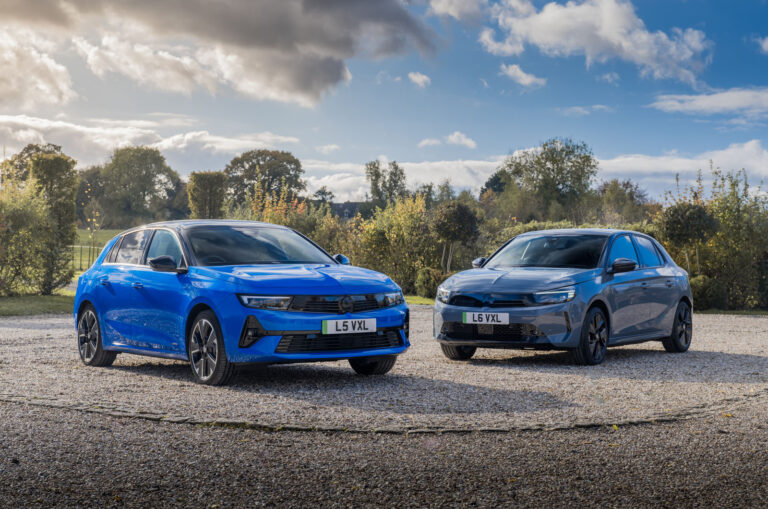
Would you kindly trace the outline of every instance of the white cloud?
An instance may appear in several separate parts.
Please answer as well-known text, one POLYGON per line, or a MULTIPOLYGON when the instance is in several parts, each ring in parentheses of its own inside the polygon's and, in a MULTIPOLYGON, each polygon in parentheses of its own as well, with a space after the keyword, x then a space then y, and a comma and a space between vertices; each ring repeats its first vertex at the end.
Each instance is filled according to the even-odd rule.
POLYGON ((72 88, 72 81, 69 73, 63 65, 53 59, 49 52, 51 42, 41 38, 28 31, 3 28, 0 31, 0 107, 6 110, 17 109, 26 111, 45 104, 58 105, 66 103, 73 99, 76 95, 72 88))
POLYGON ((487 0, 430 0, 430 13, 439 16, 449 16, 461 21, 475 21, 479 20, 487 6, 487 0))
POLYGON ((613 108, 605 105, 599 104, 587 106, 574 106, 558 109, 565 116, 585 116, 590 114, 594 112, 614 112, 613 108))
POLYGON ((483 78, 479 78, 479 79, 483 86, 483 88, 487 89, 490 88, 490 87, 487 81, 483 78))
POLYGON ((618 73, 614 72, 610 72, 599 75, 595 80, 605 82, 611 84, 616 84, 620 81, 620 77, 618 73))
POLYGON ((295 137, 277 135, 268 131, 234 136, 225 136, 213 135, 207 131, 195 131, 169 136, 153 145, 162 151, 166 150, 185 151, 192 149, 213 153, 233 154, 259 148, 273 148, 280 145, 299 143, 299 139, 295 137))
POLYGON ((408 78, 415 84, 420 88, 424 88, 430 85, 431 81, 430 77, 426 75, 419 72, 408 72, 408 78))
POLYGON ((761 38, 756 38, 754 39, 755 41, 758 45, 762 53, 767 54, 768 54, 768 36, 761 38))
POLYGON ((500 74, 508 77, 520 85, 527 88, 536 88, 544 86, 547 80, 525 72, 516 64, 509 65, 501 63, 501 70, 500 74))
POLYGON ((332 153, 332 152, 340 150, 340 146, 336 144, 326 144, 328 145, 316 146, 315 148, 317 151, 325 155, 332 153))
POLYGON ((418 148, 422 148, 430 146, 434 146, 441 145, 441 140, 436 138, 426 138, 421 140, 418 144, 418 148))
POLYGON ((701 94, 679 95, 670 94, 657 96, 655 102, 649 106, 666 112, 674 112, 703 115, 724 114, 736 114, 754 118, 768 115, 768 87, 761 88, 733 88, 728 90, 701 94))
POLYGON ((636 13, 633 5, 627 0, 600 0, 570 1, 565 4, 549 2, 539 10, 528 0, 512 0, 492 6, 492 16, 504 37, 497 41, 494 28, 485 28, 480 35, 480 41, 489 53, 502 56, 520 55, 528 44, 551 56, 563 56, 584 55, 588 65, 613 59, 628 61, 639 67, 641 75, 658 79, 671 78, 692 84, 696 84, 696 75, 708 62, 711 43, 701 31, 689 28, 685 29, 673 28, 669 34, 660 31, 650 32, 636 13))
POLYGON ((446 143, 451 144, 464 146, 468 148, 473 149, 477 146, 476 142, 467 136, 463 133, 459 131, 455 131, 446 137, 446 143))

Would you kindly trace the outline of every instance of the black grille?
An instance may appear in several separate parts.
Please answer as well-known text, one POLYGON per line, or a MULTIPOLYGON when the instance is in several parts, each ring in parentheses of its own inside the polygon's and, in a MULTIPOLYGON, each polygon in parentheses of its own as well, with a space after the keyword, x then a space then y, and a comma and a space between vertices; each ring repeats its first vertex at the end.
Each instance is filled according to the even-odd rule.
POLYGON ((526 303, 521 296, 509 297, 484 297, 485 301, 469 295, 456 295, 451 297, 449 304, 451 305, 465 307, 482 307, 486 306, 492 308, 519 307, 525 306, 526 303))
POLYGON ((402 342, 399 332, 395 329, 375 332, 359 334, 346 334, 324 335, 319 334, 299 335, 287 335, 282 337, 275 351, 277 353, 303 353, 385 348, 401 346, 402 342))
POLYGON ((468 307, 482 307, 484 302, 473 297, 465 295, 456 295, 450 298, 449 305, 468 307))
MULTIPOLYGON (((340 302, 345 296, 295 296, 290 307, 291 310, 317 313, 334 314, 341 314, 347 312, 340 307, 340 302)), ((374 295, 358 295, 354 296, 349 296, 352 301, 352 308, 350 312, 357 313, 377 309, 381 307, 379 303, 374 295)))
POLYGON ((467 324, 455 322, 445 322, 442 327, 441 332, 450 339, 463 340, 473 340, 482 339, 516 341, 526 341, 540 337, 545 337, 544 333, 534 325, 528 324, 513 323, 508 325, 487 325, 467 324))

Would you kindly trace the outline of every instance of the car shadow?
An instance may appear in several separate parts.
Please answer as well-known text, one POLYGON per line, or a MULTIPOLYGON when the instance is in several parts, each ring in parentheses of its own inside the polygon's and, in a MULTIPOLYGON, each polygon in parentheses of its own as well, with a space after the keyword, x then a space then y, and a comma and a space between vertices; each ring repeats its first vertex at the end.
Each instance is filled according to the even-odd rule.
POLYGON ((222 398, 252 396, 258 400, 259 395, 298 400, 310 405, 347 407, 376 411, 386 411, 398 414, 438 414, 449 413, 460 414, 505 412, 510 413, 535 411, 550 408, 566 408, 573 405, 548 392, 525 389, 493 388, 453 381, 393 372, 382 376, 359 376, 351 368, 318 363, 304 364, 283 364, 240 366, 230 385, 223 387, 201 387, 194 383, 189 367, 186 363, 149 360, 141 363, 126 365, 114 364, 111 369, 187 382, 195 390, 211 391, 222 398))
POLYGON ((662 349, 639 348, 635 346, 609 348, 605 359, 602 364, 595 366, 576 366, 569 352, 542 352, 531 355, 523 355, 513 350, 503 357, 483 357, 483 350, 479 350, 475 357, 467 362, 479 368, 492 366, 554 374, 578 374, 585 377, 613 379, 618 378, 657 381, 667 381, 705 383, 768 383, 768 356, 725 352, 690 350, 684 353, 672 354, 666 352, 662 349))

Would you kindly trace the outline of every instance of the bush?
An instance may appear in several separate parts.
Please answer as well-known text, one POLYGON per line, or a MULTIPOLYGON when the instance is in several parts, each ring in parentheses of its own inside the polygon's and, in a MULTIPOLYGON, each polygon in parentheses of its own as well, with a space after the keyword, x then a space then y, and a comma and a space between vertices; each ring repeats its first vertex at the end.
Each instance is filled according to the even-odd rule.
POLYGON ((693 297, 694 305, 696 309, 723 309, 727 307, 728 297, 726 287, 717 279, 709 277, 705 275, 699 275, 690 279, 691 290, 693 297))
POLYGON ((440 284, 447 279, 448 275, 437 269, 429 268, 425 267, 420 269, 417 274, 415 285, 417 295, 426 298, 435 298, 437 289, 440 284))
POLYGON ((0 296, 24 293, 31 290, 32 273, 41 236, 41 226, 44 222, 45 204, 28 189, 6 187, 0 190, 0 296))

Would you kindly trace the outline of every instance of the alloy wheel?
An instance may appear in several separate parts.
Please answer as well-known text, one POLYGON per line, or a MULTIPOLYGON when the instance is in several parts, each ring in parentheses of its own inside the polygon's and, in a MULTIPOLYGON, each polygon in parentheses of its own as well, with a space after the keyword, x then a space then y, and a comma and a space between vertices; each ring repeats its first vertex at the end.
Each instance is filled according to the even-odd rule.
POLYGON ((218 352, 218 342, 216 332, 212 323, 206 319, 201 319, 196 322, 192 335, 190 353, 193 368, 197 376, 203 381, 209 380, 216 369, 218 352))
POLYGON ((87 363, 92 361, 97 352, 99 337, 99 329, 97 319, 95 313, 89 309, 83 313, 78 324, 78 347, 81 358, 87 363))
POLYGON ((602 313, 597 312, 594 316, 589 325, 588 335, 589 341, 589 349, 593 359, 599 363, 606 354, 608 334, 607 325, 602 313))
POLYGON ((678 340, 681 346, 687 347, 690 344, 692 336, 692 325, 691 312, 689 307, 685 305, 681 305, 677 314, 677 326, 678 340))

